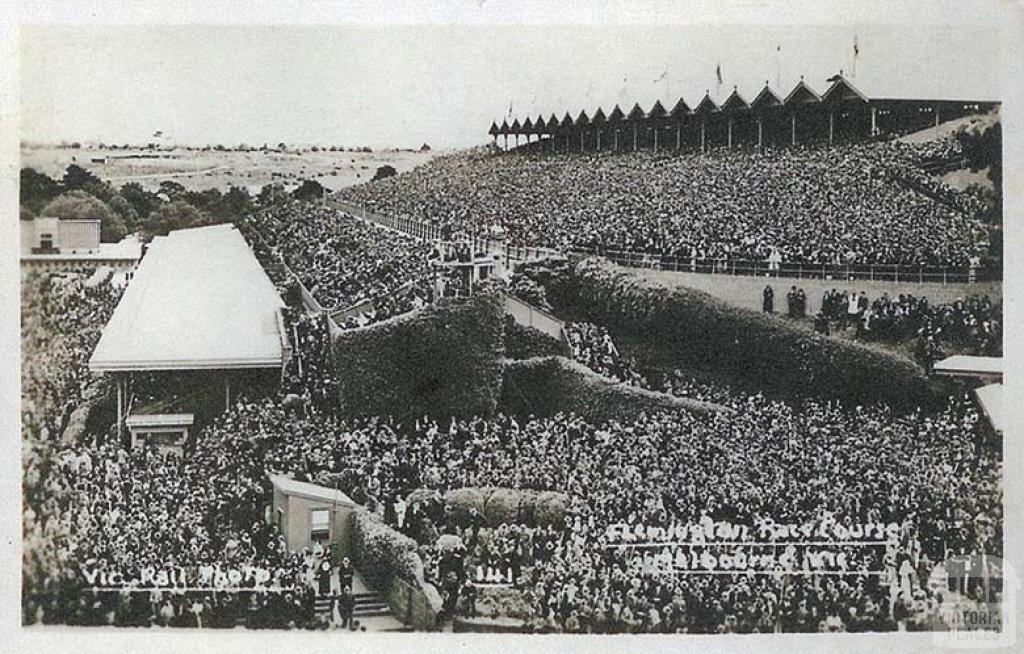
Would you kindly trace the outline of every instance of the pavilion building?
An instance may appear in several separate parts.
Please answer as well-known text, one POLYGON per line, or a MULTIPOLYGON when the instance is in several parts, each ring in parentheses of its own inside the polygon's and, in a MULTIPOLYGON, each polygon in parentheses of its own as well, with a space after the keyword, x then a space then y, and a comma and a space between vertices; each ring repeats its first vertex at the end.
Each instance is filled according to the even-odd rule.
POLYGON ((291 353, 282 313, 284 303, 240 233, 231 224, 174 231, 153 240, 101 336, 89 362, 90 370, 114 377, 117 387, 117 431, 122 441, 127 426, 133 448, 148 443, 173 450, 182 447, 190 435, 232 404, 240 391, 252 396, 274 391, 280 383, 282 371, 291 353))

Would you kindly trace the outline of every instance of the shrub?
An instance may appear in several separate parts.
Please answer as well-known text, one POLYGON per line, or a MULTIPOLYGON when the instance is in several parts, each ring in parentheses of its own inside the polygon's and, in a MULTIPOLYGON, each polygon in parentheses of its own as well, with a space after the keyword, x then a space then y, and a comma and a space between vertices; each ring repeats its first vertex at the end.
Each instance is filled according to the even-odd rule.
POLYGON ((746 380, 770 392, 788 395, 836 398, 857 402, 883 401, 910 406, 930 403, 933 399, 927 380, 918 366, 907 358, 878 348, 819 335, 796 325, 748 310, 733 307, 706 294, 692 289, 660 287, 627 273, 619 272, 595 259, 586 259, 570 267, 555 270, 538 265, 522 269, 545 286, 549 299, 558 311, 576 320, 585 320, 604 325, 621 346, 638 343, 648 356, 677 367, 713 369, 723 377, 746 380))
POLYGON ((523 359, 541 356, 555 356, 563 354, 563 347, 558 341, 537 329, 520 325, 510 316, 506 316, 505 323, 505 356, 514 359, 523 359))
POLYGON ((469 520, 473 510, 482 516, 484 507, 484 495, 479 489, 471 488, 462 488, 446 492, 444 497, 446 508, 451 510, 453 516, 457 522, 463 523, 469 520))
POLYGON ((350 416, 391 416, 409 418, 431 415, 446 418, 493 414, 501 386, 501 359, 503 352, 503 308, 500 295, 478 294, 468 299, 446 300, 411 313, 359 329, 333 332, 332 336, 335 370, 339 371, 338 390, 342 412, 350 416))
POLYGON ((641 414, 657 410, 680 410, 694 412, 708 412, 729 410, 718 405, 647 390, 610 380, 584 366, 563 357, 542 357, 506 363, 499 407, 503 412, 523 416, 551 416, 561 412, 571 412, 596 422, 612 419, 631 420, 641 414))
POLYGON ((564 525, 565 515, 568 508, 568 498, 565 494, 551 491, 547 491, 542 493, 537 497, 535 509, 535 514, 537 522, 540 526, 546 526, 551 525, 560 528, 564 525))
POLYGON ((513 523, 518 519, 521 493, 510 489, 499 488, 494 490, 486 499, 483 512, 485 518, 489 524, 497 526, 503 523, 513 523))
POLYGON ((385 588, 396 576, 416 585, 422 584, 423 574, 423 564, 417 553, 417 545, 414 540, 385 525, 377 515, 364 510, 357 510, 353 515, 353 538, 354 560, 371 585, 376 588, 385 588))
POLYGON ((439 504, 443 502, 443 497, 437 490, 426 488, 422 488, 412 492, 406 499, 407 510, 411 510, 415 505, 423 505, 421 509, 428 507, 436 503, 439 504))

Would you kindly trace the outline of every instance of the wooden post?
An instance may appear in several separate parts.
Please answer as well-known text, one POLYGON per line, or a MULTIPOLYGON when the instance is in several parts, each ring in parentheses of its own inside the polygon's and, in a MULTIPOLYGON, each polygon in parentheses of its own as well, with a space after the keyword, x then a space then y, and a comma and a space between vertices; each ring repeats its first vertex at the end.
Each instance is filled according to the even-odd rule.
POLYGON ((580 135, 580 140, 581 152, 585 151, 584 150, 585 142, 585 134, 583 130, 581 130, 580 135))
POLYGON ((939 126, 940 122, 940 110, 939 105, 935 105, 934 107, 935 121, 935 126, 936 130, 939 126))
POLYGON ((758 116, 758 122, 757 120, 758 130, 758 146, 759 148, 763 147, 763 120, 761 116, 758 116))
POLYGON ((730 149, 733 143, 732 139, 733 131, 733 127, 734 119, 730 116, 728 123, 728 127, 727 144, 730 149))
POLYGON ((796 145, 796 118, 795 113, 791 115, 791 145, 796 145))
POLYGON ((677 124, 676 131, 676 149, 679 150, 681 149, 681 125, 677 124))
POLYGON ((654 128, 654 151, 657 152, 658 150, 658 128, 654 128))
POLYGON ((876 136, 878 132, 877 126, 876 111, 876 107, 872 106, 870 109, 871 126, 871 130, 870 132, 871 136, 876 136))
POLYGON ((637 127, 635 123, 634 122, 633 129, 633 151, 637 151, 637 127))
POLYGON ((618 149, 618 135, 619 131, 618 128, 614 128, 614 136, 613 151, 617 151, 618 149))
POLYGON ((601 131, 602 131, 599 127, 596 131, 596 135, 597 151, 600 151, 601 143, 601 131))
POLYGON ((701 149, 702 153, 706 151, 706 119, 702 116, 701 129, 701 149))
POLYGON ((829 111, 829 143, 832 144, 834 140, 834 112, 829 111))
POLYGON ((117 427, 118 447, 122 445, 124 418, 123 378, 121 374, 115 373, 116 377, 117 393, 117 427))
POLYGON ((225 380, 225 411, 230 410, 230 380, 228 374, 229 373, 225 373, 224 382, 225 380))

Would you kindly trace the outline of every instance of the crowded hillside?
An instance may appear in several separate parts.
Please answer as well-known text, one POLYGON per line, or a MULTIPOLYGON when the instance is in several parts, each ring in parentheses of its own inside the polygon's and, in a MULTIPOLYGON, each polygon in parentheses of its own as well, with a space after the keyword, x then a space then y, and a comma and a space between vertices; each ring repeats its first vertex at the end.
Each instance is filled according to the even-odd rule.
MULTIPOLYGON (((565 250, 630 251, 672 256, 685 260, 766 260, 776 250, 782 262, 812 264, 901 264, 930 267, 967 267, 975 257, 988 257, 988 229, 969 200, 964 200, 966 212, 912 188, 906 179, 919 177, 918 158, 925 151, 920 146, 891 142, 852 144, 834 147, 812 146, 757 151, 719 148, 706 154, 642 152, 559 155, 495 155, 482 152, 445 156, 401 176, 342 190, 337 196, 377 211, 436 223, 452 232, 487 235, 500 226, 512 244, 551 247, 565 250)), ((959 198, 960 192, 943 186, 933 191, 959 198)))

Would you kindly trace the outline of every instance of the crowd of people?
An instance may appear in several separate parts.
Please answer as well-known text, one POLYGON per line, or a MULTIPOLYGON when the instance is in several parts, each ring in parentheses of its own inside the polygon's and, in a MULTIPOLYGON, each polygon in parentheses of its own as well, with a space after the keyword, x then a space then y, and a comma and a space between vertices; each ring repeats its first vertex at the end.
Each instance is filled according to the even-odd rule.
POLYGON ((512 244, 604 252, 627 251, 702 261, 767 260, 775 250, 783 263, 826 264, 895 264, 966 267, 987 248, 988 230, 975 215, 962 213, 899 182, 900 175, 916 166, 916 145, 888 142, 760 150, 720 149, 705 153, 619 153, 501 156, 477 152, 440 157, 401 176, 340 190, 339 196, 381 212, 435 223, 452 231, 485 237, 498 225, 512 244))
POLYGON ((987 295, 959 298, 950 303, 930 304, 926 297, 903 293, 891 298, 886 292, 871 301, 864 292, 858 293, 829 289, 824 294, 816 325, 819 332, 829 333, 834 323, 838 329, 856 328, 858 336, 866 340, 893 343, 907 342, 913 339, 924 360, 932 361, 941 356, 943 343, 971 354, 986 356, 1000 356, 1002 351, 1001 310, 987 295))
POLYGON ((409 282, 429 276, 428 257, 432 250, 431 246, 399 232, 357 219, 340 211, 315 203, 292 201, 278 204, 248 216, 244 226, 256 233, 249 240, 263 242, 253 246, 268 249, 273 259, 282 259, 320 304, 327 310, 344 309, 362 302, 387 295, 409 282))
POLYGON ((21 290, 22 308, 21 370, 23 431, 37 440, 46 441, 59 437, 72 411, 79 406, 90 387, 102 382, 88 371, 88 359, 124 289, 112 282, 112 273, 97 279, 97 273, 87 274, 83 272, 56 273, 32 272, 23 278, 21 290))

